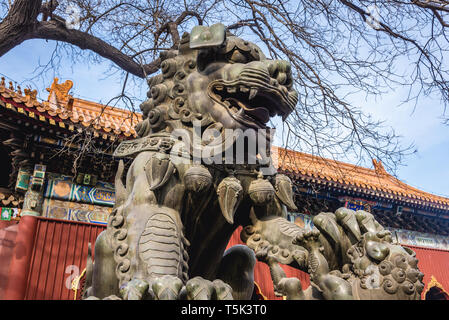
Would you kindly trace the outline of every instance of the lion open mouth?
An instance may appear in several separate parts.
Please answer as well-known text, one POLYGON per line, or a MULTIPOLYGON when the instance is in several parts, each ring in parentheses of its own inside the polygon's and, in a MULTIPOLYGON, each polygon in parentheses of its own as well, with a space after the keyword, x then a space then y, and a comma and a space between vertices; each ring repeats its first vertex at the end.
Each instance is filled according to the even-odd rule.
POLYGON ((225 106, 230 115, 237 121, 248 127, 265 128, 270 118, 279 115, 285 118, 291 111, 289 104, 284 102, 285 98, 283 97, 281 92, 278 88, 267 86, 253 85, 249 86, 244 84, 226 84, 222 82, 213 83, 209 92, 211 97, 216 101, 225 106))

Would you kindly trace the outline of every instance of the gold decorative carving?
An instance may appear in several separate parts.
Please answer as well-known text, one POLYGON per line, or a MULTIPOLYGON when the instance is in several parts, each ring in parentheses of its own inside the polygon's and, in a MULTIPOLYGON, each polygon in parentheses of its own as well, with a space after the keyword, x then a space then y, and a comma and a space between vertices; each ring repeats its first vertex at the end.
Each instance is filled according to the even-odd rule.
POLYGON ((48 101, 50 98, 52 93, 54 92, 56 96, 58 102, 66 101, 69 97, 69 92, 73 86, 73 82, 70 80, 66 80, 64 83, 58 84, 59 78, 55 77, 53 82, 51 86, 51 87, 46 89, 49 93, 48 101))
POLYGON ((37 90, 33 90, 26 88, 25 87, 24 92, 25 96, 29 98, 31 101, 35 101, 37 97, 37 90))
POLYGON ((378 175, 388 175, 387 171, 385 169, 382 164, 381 160, 372 159, 372 161, 375 171, 378 175))
POLYGON ((449 294, 444 288, 437 280, 434 275, 432 275, 430 280, 427 286, 427 288, 423 295, 424 296, 426 295, 429 290, 433 287, 436 287, 440 289, 445 293, 449 295, 449 294))

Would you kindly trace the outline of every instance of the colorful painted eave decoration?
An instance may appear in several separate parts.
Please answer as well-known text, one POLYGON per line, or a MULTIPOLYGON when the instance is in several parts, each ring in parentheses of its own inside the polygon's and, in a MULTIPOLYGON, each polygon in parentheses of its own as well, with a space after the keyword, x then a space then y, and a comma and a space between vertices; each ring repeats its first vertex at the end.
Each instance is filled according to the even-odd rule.
POLYGON ((449 251, 449 237, 438 235, 418 232, 409 230, 399 229, 390 229, 394 235, 397 240, 398 244, 405 245, 414 246, 449 251))
POLYGON ((371 208, 375 207, 379 204, 377 202, 369 201, 367 201, 363 199, 356 199, 348 197, 340 197, 338 200, 342 203, 344 203, 344 206, 349 209, 357 211, 358 210, 362 210, 366 211, 371 212, 371 208))
POLYGON ((7 221, 16 220, 20 219, 20 212, 21 210, 17 208, 7 208, 1 207, 0 210, 0 220, 7 221))
POLYGON ((102 224, 107 224, 109 216, 112 211, 111 207, 102 206, 90 204, 51 199, 44 199, 43 210, 42 216, 50 218, 93 223, 102 224))
POLYGON ((113 206, 115 201, 115 194, 114 190, 105 188, 100 182, 94 187, 86 186, 75 184, 73 182, 62 179, 53 179, 48 181, 44 196, 45 198, 84 203, 107 206, 113 206))
POLYGON ((22 191, 24 192, 28 190, 29 183, 31 174, 28 171, 21 169, 20 168, 17 177, 17 179, 15 189, 18 191, 22 191))

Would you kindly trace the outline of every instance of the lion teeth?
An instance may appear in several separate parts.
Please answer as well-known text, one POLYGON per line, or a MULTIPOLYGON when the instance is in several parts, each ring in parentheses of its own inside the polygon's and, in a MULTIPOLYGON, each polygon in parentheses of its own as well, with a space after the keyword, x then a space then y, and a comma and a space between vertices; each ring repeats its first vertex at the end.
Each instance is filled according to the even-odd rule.
POLYGON ((246 86, 241 86, 240 89, 241 92, 246 92, 244 93, 249 92, 249 88, 245 87, 246 86))
POLYGON ((227 87, 227 91, 230 93, 235 93, 237 88, 235 87, 227 87))
POLYGON ((257 94, 258 92, 258 90, 253 88, 253 89, 250 90, 249 96, 249 100, 253 99, 257 94))

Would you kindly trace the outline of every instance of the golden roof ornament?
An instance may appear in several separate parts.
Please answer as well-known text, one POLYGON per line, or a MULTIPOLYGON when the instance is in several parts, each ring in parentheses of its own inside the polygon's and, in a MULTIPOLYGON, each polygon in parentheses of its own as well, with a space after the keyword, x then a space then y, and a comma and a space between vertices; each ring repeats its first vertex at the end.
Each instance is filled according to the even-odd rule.
POLYGON ((49 100, 53 92, 56 96, 56 98, 58 102, 62 102, 68 100, 69 98, 69 92, 73 86, 73 82, 70 80, 66 80, 64 83, 58 84, 59 78, 55 77, 53 82, 50 87, 50 88, 45 89, 49 92, 49 95, 47 100, 49 100))
POLYGON ((377 175, 388 175, 387 171, 385 169, 382 164, 381 160, 372 159, 372 161, 375 171, 377 175))
POLYGON ((32 90, 29 88, 25 88, 24 91, 25 96, 30 100, 33 101, 35 101, 37 97, 37 90, 32 90))

